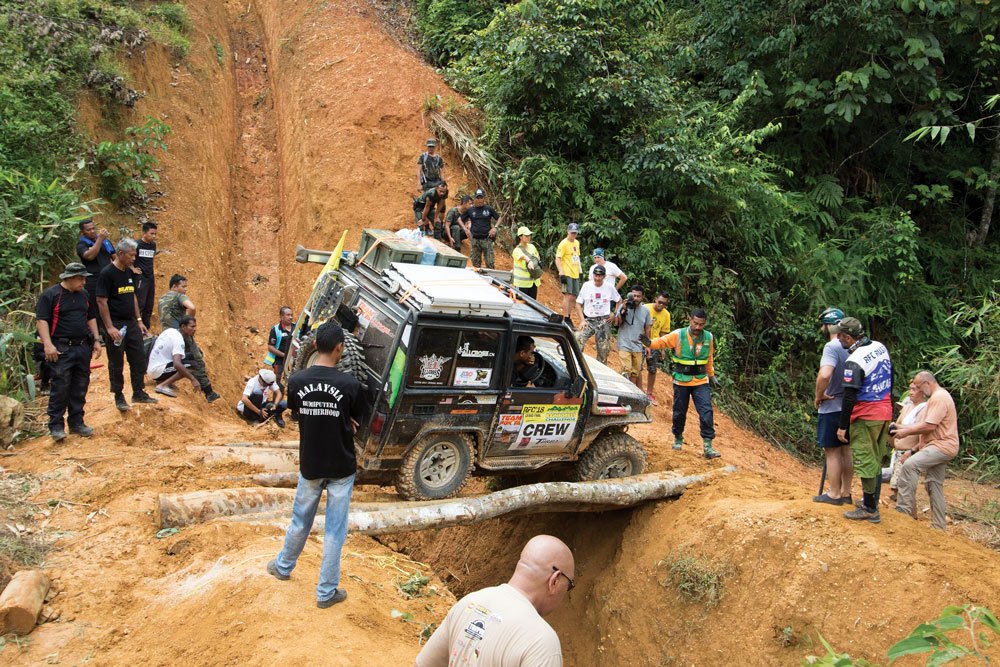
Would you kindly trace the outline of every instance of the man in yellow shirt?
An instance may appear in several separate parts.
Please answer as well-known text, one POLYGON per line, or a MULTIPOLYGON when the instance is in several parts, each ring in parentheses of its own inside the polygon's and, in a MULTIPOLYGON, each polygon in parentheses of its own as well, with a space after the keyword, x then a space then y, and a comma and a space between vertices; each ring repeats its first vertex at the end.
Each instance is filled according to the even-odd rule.
POLYGON ((672 364, 673 390, 672 430, 674 437, 673 450, 681 450, 683 443, 683 435, 689 403, 692 399, 699 417, 700 434, 704 442, 704 457, 710 459, 717 458, 721 455, 711 445, 715 436, 711 389, 717 385, 713 364, 714 360, 714 336, 705 329, 707 314, 702 308, 694 308, 690 314, 688 327, 679 329, 651 341, 648 347, 654 350, 669 349, 672 364))
MULTIPOLYGON (((656 296, 652 303, 644 304, 651 314, 652 320, 650 338, 655 339, 670 333, 671 315, 666 306, 668 302, 668 294, 662 290, 656 296)), ((662 356, 660 350, 647 349, 645 359, 647 374, 647 396, 653 405, 659 405, 653 393, 657 370, 662 356)))
POLYGON ((580 292, 581 280, 580 244, 577 238, 579 231, 579 225, 575 223, 569 223, 567 230, 567 236, 557 245, 556 258, 556 267, 560 278, 560 282, 563 295, 563 308, 565 321, 573 327, 571 315, 575 307, 576 298, 580 292))

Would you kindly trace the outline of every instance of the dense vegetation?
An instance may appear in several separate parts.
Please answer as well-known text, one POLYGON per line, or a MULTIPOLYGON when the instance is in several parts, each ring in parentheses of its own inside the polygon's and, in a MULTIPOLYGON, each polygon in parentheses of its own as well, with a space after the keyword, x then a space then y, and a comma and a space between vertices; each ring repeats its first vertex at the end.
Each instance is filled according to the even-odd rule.
POLYGON ((959 397, 966 451, 983 464, 1000 464, 1000 427, 996 385, 1000 344, 988 324, 997 322, 998 234, 991 226, 1000 162, 1000 129, 997 112, 1000 9, 996 4, 927 0, 854 0, 726 3, 715 0, 520 0, 417 0, 417 19, 426 52, 485 114, 482 143, 502 165, 494 183, 551 254, 568 221, 581 222, 583 247, 609 246, 615 260, 649 289, 665 289, 673 295, 672 310, 679 316, 691 305, 705 305, 723 346, 719 359, 730 383, 724 399, 732 409, 779 443, 811 451, 811 395, 819 348, 816 315, 834 304, 865 322, 874 337, 888 344, 896 362, 897 394, 917 367, 929 365, 959 397))
POLYGON ((18 314, 18 307, 30 308, 38 288, 50 281, 52 265, 72 260, 78 221, 96 211, 107 199, 120 206, 141 204, 144 193, 143 181, 155 178, 150 150, 164 148, 163 138, 170 129, 154 119, 137 128, 122 128, 123 141, 106 141, 95 145, 76 125, 76 110, 80 95, 87 90, 103 106, 106 117, 121 120, 122 109, 134 107, 143 94, 131 88, 120 59, 139 53, 152 38, 165 44, 179 57, 189 47, 182 33, 189 27, 185 8, 175 3, 136 3, 123 0, 0 0, 0 141, 0 393, 21 394, 24 369, 31 367, 27 354, 32 328, 31 318, 18 314))

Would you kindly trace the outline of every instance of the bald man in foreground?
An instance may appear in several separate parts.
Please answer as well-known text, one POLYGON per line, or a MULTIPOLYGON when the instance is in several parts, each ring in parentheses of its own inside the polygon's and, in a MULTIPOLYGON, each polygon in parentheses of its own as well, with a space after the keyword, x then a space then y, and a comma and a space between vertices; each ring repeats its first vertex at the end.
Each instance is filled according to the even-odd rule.
POLYGON ((416 658, 415 667, 460 667, 470 665, 481 667, 513 667, 517 666, 562 667, 562 658, 560 642, 555 632, 542 617, 556 609, 574 586, 575 565, 573 556, 567 545, 557 538, 547 535, 538 535, 529 540, 523 549, 514 572, 508 583, 470 593, 456 603, 416 658))

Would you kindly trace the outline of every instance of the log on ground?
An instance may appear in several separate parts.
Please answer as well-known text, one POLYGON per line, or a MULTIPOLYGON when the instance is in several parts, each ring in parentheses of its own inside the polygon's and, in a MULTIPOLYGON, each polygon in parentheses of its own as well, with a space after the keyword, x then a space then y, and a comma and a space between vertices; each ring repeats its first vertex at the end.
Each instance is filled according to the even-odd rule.
POLYGON ((0 596, 0 635, 12 632, 19 635, 27 635, 34 628, 41 610, 50 585, 49 577, 41 570, 21 570, 15 574, 0 596))
POLYGON ((193 446, 188 448, 188 451, 203 454, 205 464, 232 462, 243 462, 253 465, 258 465, 268 472, 298 472, 299 468, 298 451, 284 448, 258 448, 215 446, 193 446))
MULTIPOLYGON (((633 477, 587 482, 555 482, 531 484, 484 495, 439 501, 384 503, 364 503, 351 506, 348 531, 372 535, 386 534, 476 523, 501 516, 570 511, 598 512, 633 506, 647 501, 679 496, 688 486, 705 480, 716 474, 734 472, 736 467, 726 467, 703 475, 681 476, 673 472, 660 472, 633 477)), ((230 489, 182 494, 161 494, 158 520, 161 528, 181 526, 217 518, 232 517, 271 522, 290 516, 295 491, 288 489, 230 489)), ((323 512, 325 504, 320 503, 319 514, 323 512)))

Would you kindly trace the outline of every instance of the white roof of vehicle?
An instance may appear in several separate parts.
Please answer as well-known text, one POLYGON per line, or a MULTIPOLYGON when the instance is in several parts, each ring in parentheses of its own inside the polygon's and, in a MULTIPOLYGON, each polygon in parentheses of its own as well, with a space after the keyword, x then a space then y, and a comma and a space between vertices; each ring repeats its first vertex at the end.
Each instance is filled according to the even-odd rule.
POLYGON ((453 314, 472 314, 484 316, 501 316, 514 305, 513 301, 480 275, 469 269, 428 265, 401 263, 394 263, 382 273, 390 281, 398 283, 398 289, 393 291, 402 300, 408 296, 420 305, 422 311, 453 314))

